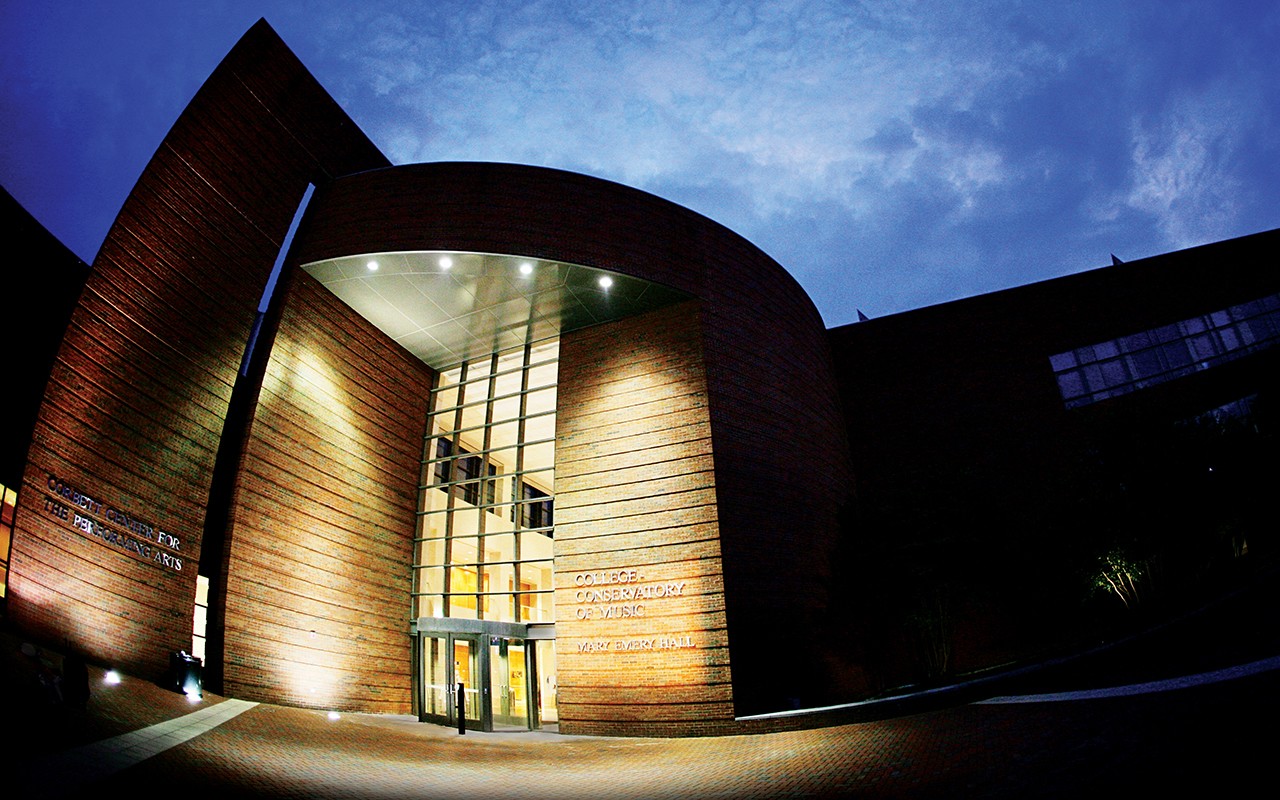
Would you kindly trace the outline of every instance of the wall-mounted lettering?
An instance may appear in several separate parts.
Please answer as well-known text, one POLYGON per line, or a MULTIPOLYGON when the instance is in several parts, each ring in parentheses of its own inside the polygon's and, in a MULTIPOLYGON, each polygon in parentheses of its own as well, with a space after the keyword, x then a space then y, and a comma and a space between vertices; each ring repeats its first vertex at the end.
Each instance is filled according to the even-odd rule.
POLYGON ((118 549, 136 558, 175 572, 183 570, 182 542, 180 537, 162 530, 146 521, 138 519, 110 504, 102 501, 50 473, 47 479, 47 487, 50 494, 45 495, 44 510, 50 516, 63 521, 88 538, 118 549))
POLYGON ((671 636, 650 637, 635 639, 600 640, 587 640, 578 642, 578 653, 587 653, 660 651, 691 648, 696 648, 691 635, 675 635, 671 636))
MULTIPOLYGON (((574 574, 572 596, 575 619, 592 622, 643 618, 653 606, 670 599, 685 596, 687 581, 666 581, 646 583, 642 574, 637 569, 616 569, 574 574)), ((629 639, 601 640, 584 640, 577 643, 578 653, 636 652, 694 648, 693 637, 688 635, 669 635, 629 639)))
POLYGON ((645 603, 639 601, 651 601, 683 596, 686 585, 686 581, 673 581, 643 584, 644 577, 634 568, 607 571, 578 573, 573 576, 574 585, 578 587, 571 596, 576 604, 575 617, 581 620, 602 620, 641 617, 645 615, 645 603))

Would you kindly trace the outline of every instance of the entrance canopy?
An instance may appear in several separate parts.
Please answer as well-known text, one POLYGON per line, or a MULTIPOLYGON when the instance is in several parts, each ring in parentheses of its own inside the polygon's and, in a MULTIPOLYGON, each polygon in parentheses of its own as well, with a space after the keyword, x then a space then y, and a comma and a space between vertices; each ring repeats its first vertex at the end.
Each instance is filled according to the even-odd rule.
POLYGON ((629 317, 687 299, 686 293, 631 276, 591 267, 510 255, 430 251, 361 254, 313 262, 302 267, 348 305, 428 365, 437 369, 468 359, 499 352, 590 325, 629 317))

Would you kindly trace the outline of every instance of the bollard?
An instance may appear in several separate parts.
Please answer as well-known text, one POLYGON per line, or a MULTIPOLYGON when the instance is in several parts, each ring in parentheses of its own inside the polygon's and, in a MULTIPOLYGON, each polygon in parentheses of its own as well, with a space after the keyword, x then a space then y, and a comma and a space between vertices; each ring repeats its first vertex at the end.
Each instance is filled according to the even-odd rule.
POLYGON ((460 735, 465 735, 465 697, 464 684, 458 681, 456 693, 456 706, 458 725, 458 731, 460 735))

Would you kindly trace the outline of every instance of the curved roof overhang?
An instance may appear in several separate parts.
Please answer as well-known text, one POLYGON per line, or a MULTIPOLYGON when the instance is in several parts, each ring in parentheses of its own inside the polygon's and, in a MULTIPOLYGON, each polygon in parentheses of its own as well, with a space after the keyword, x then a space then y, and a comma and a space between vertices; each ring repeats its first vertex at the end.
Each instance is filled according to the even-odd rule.
POLYGON ((598 178, 544 167, 476 162, 441 162, 370 170, 338 178, 318 188, 289 256, 346 302, 432 366, 597 323, 620 319, 686 299, 697 299, 711 324, 704 333, 734 359, 792 361, 795 348, 773 348, 763 331, 791 331, 820 354, 827 342, 818 312, 793 277, 747 240, 697 213, 650 194, 598 178), (457 263, 445 271, 437 262, 440 256, 452 255, 457 263), (521 276, 519 264, 530 261, 534 273, 521 276), (601 292, 600 277, 611 277, 614 285, 601 292), (379 261, 376 273, 366 268, 369 260, 379 261))
POLYGON ((644 279, 592 267, 516 255, 444 251, 400 251, 350 255, 307 263, 301 267, 351 308, 428 365, 439 370, 466 359, 506 350, 596 324, 626 318, 690 298, 689 294, 644 279))

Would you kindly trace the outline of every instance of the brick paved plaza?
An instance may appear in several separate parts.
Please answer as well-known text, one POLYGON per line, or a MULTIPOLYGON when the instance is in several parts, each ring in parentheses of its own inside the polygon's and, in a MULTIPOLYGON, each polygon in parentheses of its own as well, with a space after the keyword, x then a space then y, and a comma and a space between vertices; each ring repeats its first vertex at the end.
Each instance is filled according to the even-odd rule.
POLYGON ((1267 785, 1280 685, 1274 626, 1270 622, 1274 590, 1266 588, 1238 603, 1082 660, 959 691, 914 698, 910 703, 870 705, 856 711, 868 721, 777 734, 679 739, 576 737, 547 732, 466 734, 399 716, 345 715, 333 721, 322 712, 259 704, 147 760, 87 783, 81 779, 98 755, 78 747, 151 726, 224 701, 208 694, 198 705, 151 683, 126 677, 119 686, 102 687, 100 669, 90 668, 95 690, 87 711, 32 709, 15 690, 22 676, 17 639, 6 635, 8 720, 25 720, 29 733, 10 744, 8 769, 31 779, 30 796, 110 796, 116 791, 129 797, 504 798, 1039 797, 1121 796, 1202 789, 1223 796, 1269 796, 1267 785), (1008 701, 972 702, 993 695, 1008 701))

